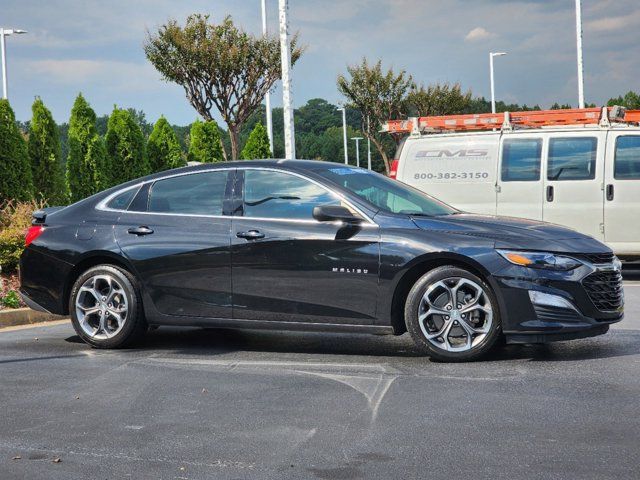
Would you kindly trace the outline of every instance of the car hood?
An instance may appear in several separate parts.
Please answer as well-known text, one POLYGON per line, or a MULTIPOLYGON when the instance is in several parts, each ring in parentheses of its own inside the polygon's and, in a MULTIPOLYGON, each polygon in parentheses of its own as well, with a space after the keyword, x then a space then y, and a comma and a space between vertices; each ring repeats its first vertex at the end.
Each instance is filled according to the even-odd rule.
POLYGON ((533 250, 545 250, 561 252, 573 252, 594 253, 610 251, 606 246, 589 236, 563 226, 531 220, 511 217, 488 216, 473 214, 462 213, 447 216, 431 217, 411 217, 415 224, 423 230, 436 231, 495 240, 495 248, 513 248, 533 250))

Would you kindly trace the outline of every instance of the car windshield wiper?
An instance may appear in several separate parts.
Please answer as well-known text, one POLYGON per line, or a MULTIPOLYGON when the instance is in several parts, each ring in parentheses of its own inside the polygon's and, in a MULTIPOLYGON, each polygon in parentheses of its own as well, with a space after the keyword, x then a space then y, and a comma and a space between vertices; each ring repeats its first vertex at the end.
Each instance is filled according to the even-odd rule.
POLYGON ((286 200, 299 200, 300 198, 301 197, 293 196, 270 196, 259 200, 257 200, 253 202, 249 202, 245 201, 245 204, 251 206, 256 206, 264 203, 271 200, 279 200, 277 199, 286 200))

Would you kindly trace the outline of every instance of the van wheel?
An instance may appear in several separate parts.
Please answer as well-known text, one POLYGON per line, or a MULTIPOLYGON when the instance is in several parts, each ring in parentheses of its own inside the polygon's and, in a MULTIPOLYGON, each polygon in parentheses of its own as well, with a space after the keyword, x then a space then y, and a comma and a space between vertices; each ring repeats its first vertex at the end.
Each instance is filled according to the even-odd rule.
POLYGON ((501 324, 497 301, 491 288, 480 278, 464 269, 452 266, 443 266, 435 269, 422 276, 409 292, 405 306, 405 320, 409 333, 419 350, 434 359, 448 362, 476 360, 486 354, 494 345, 500 336, 501 324))
POLYGON ((147 326, 142 309, 142 302, 136 280, 129 272, 111 265, 99 265, 88 270, 81 275, 74 284, 69 301, 69 309, 73 326, 77 334, 87 343, 98 348, 118 348, 131 344, 142 336, 146 330, 147 326))

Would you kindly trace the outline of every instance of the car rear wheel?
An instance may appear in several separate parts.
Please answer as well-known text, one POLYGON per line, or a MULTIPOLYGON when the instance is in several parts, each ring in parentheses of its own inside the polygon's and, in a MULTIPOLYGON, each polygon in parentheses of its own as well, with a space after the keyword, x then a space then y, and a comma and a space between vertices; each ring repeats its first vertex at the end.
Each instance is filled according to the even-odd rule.
POLYGON ((111 265, 99 265, 84 272, 76 281, 72 289, 69 306, 72 321, 75 331, 86 343, 99 348, 119 348, 130 344, 136 340, 146 331, 147 327, 142 310, 142 304, 137 283, 134 278, 129 272, 111 265))
POLYGON ((422 276, 409 292, 405 306, 405 319, 408 330, 418 348, 424 353, 435 359, 445 361, 467 361, 479 359, 492 348, 500 336, 501 328, 500 317, 497 302, 491 288, 480 278, 468 271, 454 266, 443 266, 435 269, 422 276))

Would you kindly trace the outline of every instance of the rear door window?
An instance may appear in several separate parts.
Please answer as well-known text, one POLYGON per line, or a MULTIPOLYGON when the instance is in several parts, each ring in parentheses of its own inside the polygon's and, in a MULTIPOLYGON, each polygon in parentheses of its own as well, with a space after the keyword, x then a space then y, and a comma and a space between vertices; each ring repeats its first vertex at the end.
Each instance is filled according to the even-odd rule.
POLYGON ((503 142, 502 157, 501 179, 505 182, 512 181, 538 181, 540 178, 540 172, 542 145, 542 139, 508 139, 503 142))
POLYGON ((151 190, 148 207, 148 212, 200 215, 222 215, 228 171, 224 170, 190 174, 159 180, 154 183, 151 190))
POLYGON ((547 179, 554 181, 577 180, 585 180, 594 179, 596 170, 597 138, 593 137, 568 137, 566 138, 551 138, 549 144, 549 153, 547 175, 547 179))
POLYGON ((614 167, 614 178, 623 180, 628 179, 640 179, 640 136, 619 136, 616 141, 614 167))

